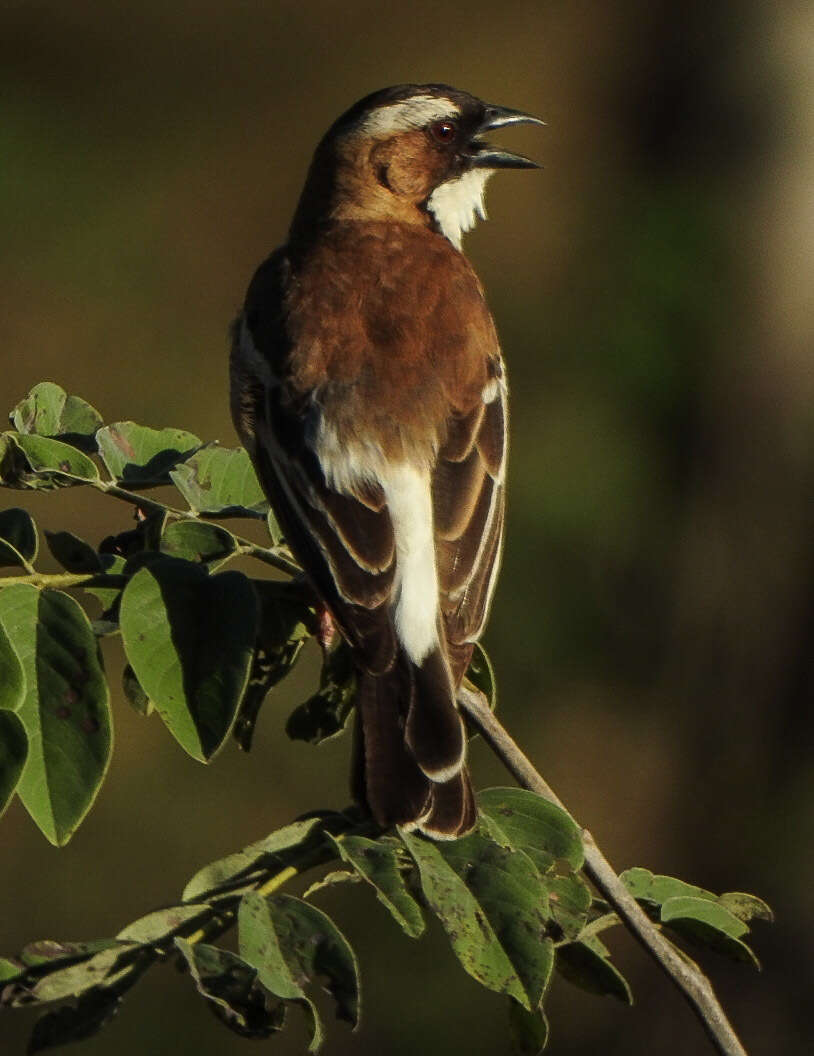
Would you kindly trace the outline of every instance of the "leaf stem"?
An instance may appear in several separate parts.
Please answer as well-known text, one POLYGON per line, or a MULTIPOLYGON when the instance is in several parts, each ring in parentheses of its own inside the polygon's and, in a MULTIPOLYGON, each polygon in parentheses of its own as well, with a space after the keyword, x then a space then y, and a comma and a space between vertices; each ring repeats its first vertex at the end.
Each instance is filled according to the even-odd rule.
MULTIPOLYGON (((701 1022, 711 1042, 721 1056, 748 1056, 731 1025, 708 979, 698 965, 666 939, 657 925, 650 920, 623 884, 587 829, 581 829, 585 854, 585 873, 611 905, 628 929, 681 991, 701 1022)), ((459 703, 501 761, 521 785, 565 809, 564 805, 491 711, 484 694, 464 686, 458 692, 459 703)))
POLYGON ((115 588, 124 587, 129 577, 119 574, 91 573, 41 573, 32 571, 29 575, 0 577, 0 588, 21 584, 28 584, 38 587, 47 587, 58 589, 93 586, 115 588))
POLYGON ((141 494, 122 488, 111 481, 104 481, 100 479, 86 482, 97 490, 126 502, 147 512, 156 513, 164 513, 175 519, 197 519, 197 515, 190 511, 186 511, 175 508, 141 494))
MULTIPOLYGON (((337 858, 335 843, 325 838, 318 846, 306 848, 295 862, 276 872, 271 872, 263 882, 258 880, 253 885, 253 889, 263 896, 268 897, 295 877, 312 868, 329 863, 337 858)), ((226 931, 234 924, 235 912, 231 905, 224 908, 222 900, 212 909, 212 919, 186 937, 186 941, 193 945, 205 939, 215 937, 226 931), (213 933, 212 925, 219 917, 221 926, 213 933)), ((348 835, 370 835, 381 830, 369 819, 364 819, 344 832, 335 833, 332 837, 333 841, 340 842, 348 835)), ((201 897, 205 900, 211 899, 218 889, 208 891, 201 897)), ((241 894, 236 894, 234 898, 235 904, 239 899, 241 894)))
MULTIPOLYGON (((181 510, 121 487, 113 483, 100 480, 89 482, 96 489, 148 512, 163 513, 175 520, 200 520, 202 515, 190 510, 181 510)), ((242 555, 250 556, 290 576, 295 576, 301 573, 301 569, 282 547, 263 547, 244 537, 231 533, 237 541, 242 555)))
POLYGON ((239 545, 239 549, 234 556, 250 556, 292 577, 300 576, 303 569, 286 555, 289 551, 281 552, 284 548, 273 547, 265 548, 252 543, 248 540, 235 536, 239 545))
POLYGON ((302 871, 302 867, 289 866, 270 878, 256 889, 259 894, 265 897, 271 894, 282 886, 290 879, 297 875, 302 871))

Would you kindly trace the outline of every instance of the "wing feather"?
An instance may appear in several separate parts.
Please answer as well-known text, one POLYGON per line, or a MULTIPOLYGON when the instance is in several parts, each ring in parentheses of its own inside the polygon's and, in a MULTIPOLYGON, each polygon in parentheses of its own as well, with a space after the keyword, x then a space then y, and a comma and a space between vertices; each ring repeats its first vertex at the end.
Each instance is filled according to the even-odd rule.
POLYGON ((505 390, 501 388, 498 397, 485 405, 484 413, 476 439, 477 449, 490 475, 497 479, 502 476, 506 453, 506 403, 505 390))
MULTIPOLYGON (((388 605, 395 577, 395 547, 392 527, 382 491, 375 483, 358 485, 353 494, 341 494, 327 485, 319 462, 307 441, 301 415, 284 403, 274 355, 286 344, 272 317, 247 311, 233 327, 231 362, 233 417, 244 444, 251 453, 262 486, 273 505, 285 537, 314 582, 315 587, 330 608, 342 632, 372 673, 391 669, 398 649, 388 605), (261 353, 256 341, 263 341, 261 353)), ((254 280, 263 304, 269 308, 282 303, 280 285, 286 280, 283 263, 272 257, 254 280)))
POLYGON ((484 485, 485 463, 475 447, 463 461, 450 461, 442 457, 437 464, 432 481, 434 525, 436 534, 440 540, 453 543, 460 539, 470 521, 484 485))
POLYGON ((453 668, 457 679, 464 673, 472 644, 482 633, 495 583, 503 536, 505 498, 504 487, 506 452, 506 386, 500 384, 496 397, 487 403, 482 401, 466 416, 456 420, 440 453, 433 481, 434 512, 436 521, 436 549, 441 597, 441 610, 453 668), (471 431, 466 430, 464 423, 469 423, 471 431))
POLYGON ((447 435, 442 454, 444 460, 452 462, 459 462, 468 457, 477 439, 486 406, 483 400, 479 400, 471 411, 464 415, 453 415, 448 422, 447 435))

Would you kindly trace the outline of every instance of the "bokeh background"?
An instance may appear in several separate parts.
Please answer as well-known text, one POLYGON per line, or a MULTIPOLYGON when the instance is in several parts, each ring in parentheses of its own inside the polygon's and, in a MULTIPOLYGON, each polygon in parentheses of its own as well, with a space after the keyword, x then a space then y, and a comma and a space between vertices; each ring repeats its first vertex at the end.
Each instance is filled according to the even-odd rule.
MULTIPOLYGON (((469 237, 467 250, 485 281, 508 361, 514 393, 506 564, 486 640, 499 674, 503 719, 619 869, 636 863, 718 890, 754 890, 776 907, 777 925, 755 927, 763 974, 709 956, 704 961, 751 1054, 791 1054, 811 1051, 813 782, 812 743, 814 576, 814 10, 803 0, 761 5, 751 0, 487 3, 231 2, 0 0, 0 404, 10 408, 37 380, 54 379, 114 419, 180 426, 233 445, 226 393, 226 330, 256 264, 283 238, 313 147, 332 119, 356 98, 390 82, 440 80, 545 117, 549 128, 515 130, 505 141, 543 161, 544 172, 499 174, 489 189, 491 221, 469 237)), ((67 849, 49 848, 17 803, 0 828, 0 950, 9 953, 29 939, 101 937, 175 896, 195 868, 313 807, 345 803, 348 741, 317 748, 285 742, 283 719, 315 684, 313 654, 264 712, 250 756, 230 747, 207 769, 185 758, 158 721, 137 717, 116 693, 116 755, 96 807, 67 849)), ((356 1036, 333 1023, 328 1054, 507 1053, 505 1003, 465 978, 436 927, 419 944, 402 937, 367 892, 355 889, 323 898, 360 952, 365 989, 363 1026, 356 1036)), ((638 995, 633 1011, 556 982, 549 1003, 553 1054, 683 1054, 711 1051, 687 1007, 629 939, 620 933, 612 944, 638 995)), ((185 977, 157 969, 131 993, 117 1021, 81 1049, 89 1054, 226 1054, 250 1049, 210 1018, 185 977)), ((94 541, 129 526, 128 509, 76 490, 31 498, 0 491, 0 504, 28 503, 44 528, 71 530, 94 541)), ((22 1053, 32 1016, 7 1012, 0 1025, 2 1052, 22 1053)), ((507 780, 481 744, 473 753, 479 786, 507 780)), ((280 1053, 303 1052, 306 1032, 299 1025, 267 1044, 280 1053)), ((114 684, 121 668, 115 648, 106 654, 114 684)))

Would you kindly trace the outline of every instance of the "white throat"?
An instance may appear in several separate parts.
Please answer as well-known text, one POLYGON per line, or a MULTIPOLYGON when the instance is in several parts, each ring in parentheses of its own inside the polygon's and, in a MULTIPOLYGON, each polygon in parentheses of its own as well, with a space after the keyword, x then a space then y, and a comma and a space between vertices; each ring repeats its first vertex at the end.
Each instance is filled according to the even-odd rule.
POLYGON ((473 228, 478 219, 487 219, 484 198, 486 182, 493 173, 489 169, 472 169, 456 179, 444 183, 437 187, 427 200, 427 205, 442 233, 460 251, 463 234, 473 228))

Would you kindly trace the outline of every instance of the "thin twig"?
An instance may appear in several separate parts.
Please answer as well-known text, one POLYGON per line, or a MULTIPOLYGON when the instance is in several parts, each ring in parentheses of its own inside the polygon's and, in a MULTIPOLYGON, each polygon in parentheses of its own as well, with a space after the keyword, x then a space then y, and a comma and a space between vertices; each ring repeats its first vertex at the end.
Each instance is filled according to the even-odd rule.
MULTIPOLYGON (((119 499, 147 512, 165 514, 174 520, 196 521, 201 522, 203 515, 189 510, 181 510, 121 487, 112 483, 99 480, 86 482, 101 492, 119 499)), ((240 554, 253 557, 290 576, 298 576, 302 570, 281 547, 262 547, 248 539, 231 532, 240 546, 240 554)))
MULTIPOLYGON (((623 884, 587 829, 582 829, 585 858, 585 873, 611 905, 623 922, 683 994, 697 1015, 713 1045, 722 1056, 747 1056, 710 983, 698 965, 666 939, 656 924, 650 920, 623 884)), ((565 809, 563 804, 491 711, 483 694, 465 686, 459 690, 458 697, 461 706, 479 730, 495 753, 521 785, 565 809)))
POLYGON ((32 585, 36 587, 60 589, 99 587, 116 589, 125 587, 129 577, 120 574, 92 573, 46 573, 32 572, 31 574, 0 577, 0 588, 24 584, 32 585))

